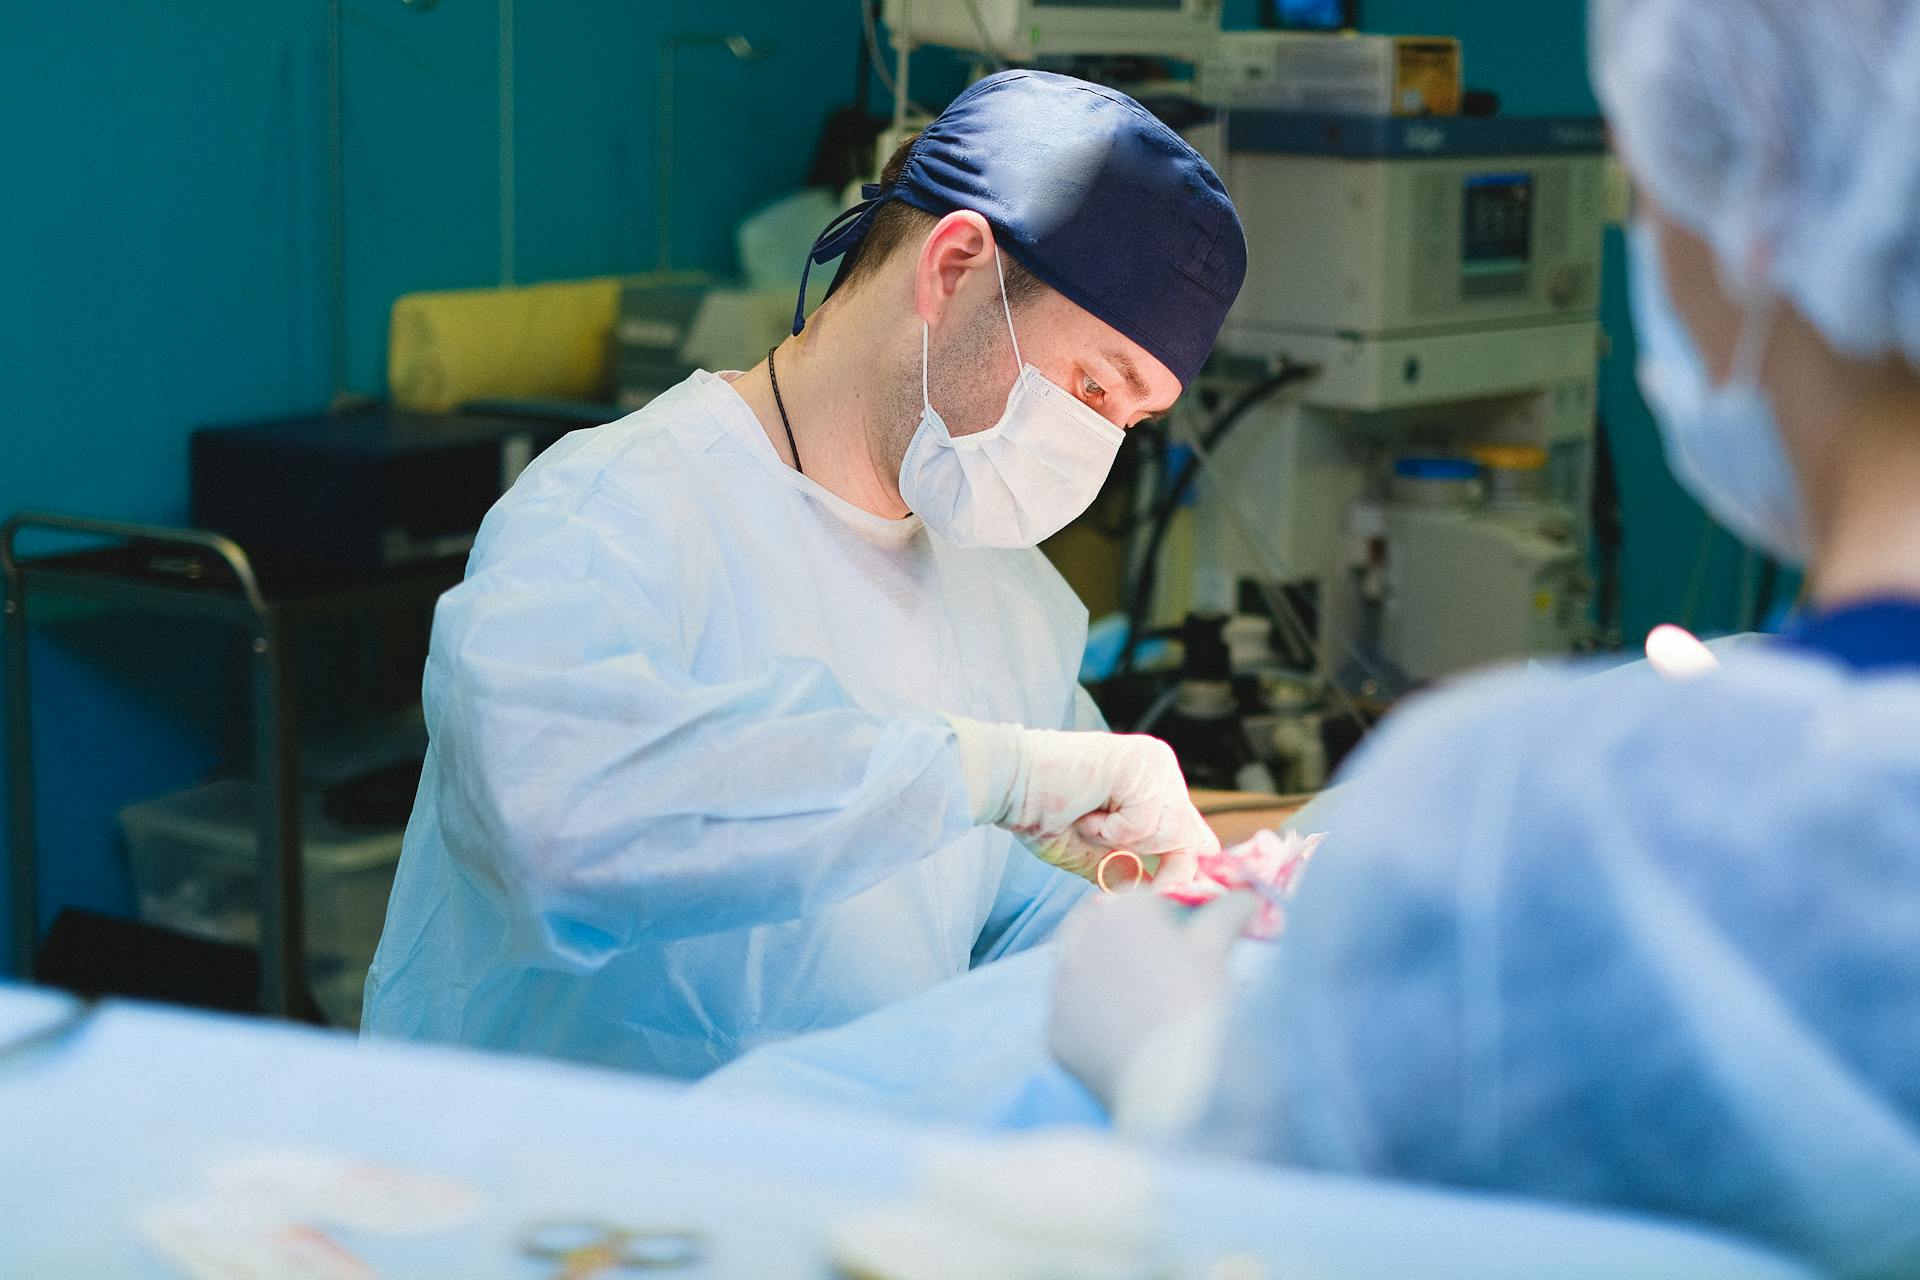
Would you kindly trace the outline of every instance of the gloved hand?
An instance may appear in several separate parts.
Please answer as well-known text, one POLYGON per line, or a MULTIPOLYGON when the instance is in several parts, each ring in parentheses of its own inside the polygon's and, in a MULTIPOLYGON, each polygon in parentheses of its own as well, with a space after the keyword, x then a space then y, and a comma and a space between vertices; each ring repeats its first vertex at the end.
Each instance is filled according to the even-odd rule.
POLYGON ((950 717, 958 741, 975 822, 1009 829, 1039 858, 1092 881, 1102 857, 1120 848, 1140 855, 1157 886, 1188 881, 1196 874, 1195 856, 1218 853, 1218 840, 1192 803, 1174 752, 1164 742, 1147 736, 1043 730, 950 717))
POLYGON ((1261 897, 1261 906, 1248 927, 1248 936, 1267 941, 1278 936, 1286 922, 1281 902, 1294 896, 1302 871, 1324 839, 1325 833, 1303 836, 1296 831, 1261 830, 1244 842, 1222 850, 1219 854, 1199 857, 1199 874, 1191 883, 1155 889, 1174 901, 1193 907, 1214 901, 1232 890, 1251 893, 1261 897))
POLYGON ((1048 1041, 1055 1058, 1111 1108, 1123 1092, 1139 1095, 1142 1084, 1125 1078, 1145 1060, 1153 1065, 1145 1088, 1162 1092, 1166 1109, 1184 1115, 1195 1113, 1210 1084, 1229 994, 1228 954, 1260 904, 1251 893, 1230 893, 1190 913, 1155 893, 1138 892, 1089 899, 1061 925, 1048 1041))

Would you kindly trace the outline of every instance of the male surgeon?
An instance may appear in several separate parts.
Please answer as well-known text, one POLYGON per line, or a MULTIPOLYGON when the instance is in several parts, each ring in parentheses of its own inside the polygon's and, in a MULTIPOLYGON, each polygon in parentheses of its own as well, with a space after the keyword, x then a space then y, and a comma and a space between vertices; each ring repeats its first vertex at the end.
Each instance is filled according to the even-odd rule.
POLYGON ((1155 739, 1109 735, 1077 682, 1086 612, 1035 547, 1091 504, 1130 425, 1168 409, 1204 361, 1245 274, 1245 238, 1218 178, 1199 155, 1127 96, 1064 76, 1017 70, 979 81, 894 157, 868 199, 827 228, 809 261, 847 256, 828 300, 760 365, 743 374, 698 373, 625 420, 570 436, 537 461, 485 519, 464 582, 439 602, 423 691, 432 742, 365 1001, 368 1033, 493 1047, 695 1077, 764 1042, 840 1023, 1047 937, 1110 850, 1127 848, 1173 879, 1218 845, 1192 804, 1171 750, 1155 739))

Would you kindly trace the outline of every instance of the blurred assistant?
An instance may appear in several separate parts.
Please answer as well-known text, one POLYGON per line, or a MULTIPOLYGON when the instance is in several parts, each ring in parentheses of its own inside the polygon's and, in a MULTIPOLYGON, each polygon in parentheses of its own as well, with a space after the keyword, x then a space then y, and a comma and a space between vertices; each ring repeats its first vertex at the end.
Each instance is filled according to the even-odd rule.
POLYGON ((1166 990, 1126 960, 1139 954, 1164 975, 1178 950, 1190 989, 1225 993, 1218 942, 1140 911, 1065 929, 1055 1039, 1064 1062, 1123 1112, 1170 1093, 1200 1102, 1136 1126, 1208 1148, 1331 1170, 1633 1209, 1740 1231, 1797 1253, 1824 1273, 1858 1278, 1920 1275, 1920 960, 1911 922, 1920 914, 1920 207, 1920 5, 1908 0, 1594 0, 1590 45, 1595 82, 1635 190, 1632 298, 1646 390, 1677 478, 1734 533, 1807 570, 1805 605, 1781 635, 1712 652, 1675 631, 1652 638, 1649 664, 1615 672, 1520 670, 1463 682, 1407 707, 1367 741, 1315 812, 1327 841, 1260 978, 1169 1038, 1166 990), (1086 1027, 1088 958, 1111 1006, 1086 1027))

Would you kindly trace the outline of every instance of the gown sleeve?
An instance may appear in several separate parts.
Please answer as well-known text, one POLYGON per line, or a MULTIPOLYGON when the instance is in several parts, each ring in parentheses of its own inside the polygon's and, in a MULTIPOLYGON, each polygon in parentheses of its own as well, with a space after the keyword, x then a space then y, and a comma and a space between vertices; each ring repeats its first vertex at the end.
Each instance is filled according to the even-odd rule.
POLYGON ((972 825, 957 748, 945 719, 932 713, 881 717, 859 708, 820 662, 783 657, 751 677, 714 683, 691 674, 705 616, 697 598, 705 584, 683 577, 689 556, 667 529, 615 494, 497 508, 464 582, 442 598, 436 613, 424 695, 442 783, 433 800, 449 851, 499 903, 510 934, 502 943, 535 963, 585 973, 641 943, 797 919, 851 896, 953 840, 972 825))

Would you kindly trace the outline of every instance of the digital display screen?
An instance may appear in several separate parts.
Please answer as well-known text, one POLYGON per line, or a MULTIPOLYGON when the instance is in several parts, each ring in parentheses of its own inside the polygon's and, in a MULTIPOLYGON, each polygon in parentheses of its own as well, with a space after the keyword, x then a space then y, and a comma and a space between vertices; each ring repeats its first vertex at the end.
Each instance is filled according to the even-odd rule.
POLYGON ((1290 29, 1338 31, 1353 25, 1352 0, 1269 0, 1271 7, 1270 12, 1277 27, 1290 29))
POLYGON ((1522 173, 1475 174, 1464 181, 1462 267, 1468 275, 1524 272, 1530 263, 1534 181, 1532 174, 1522 173))

